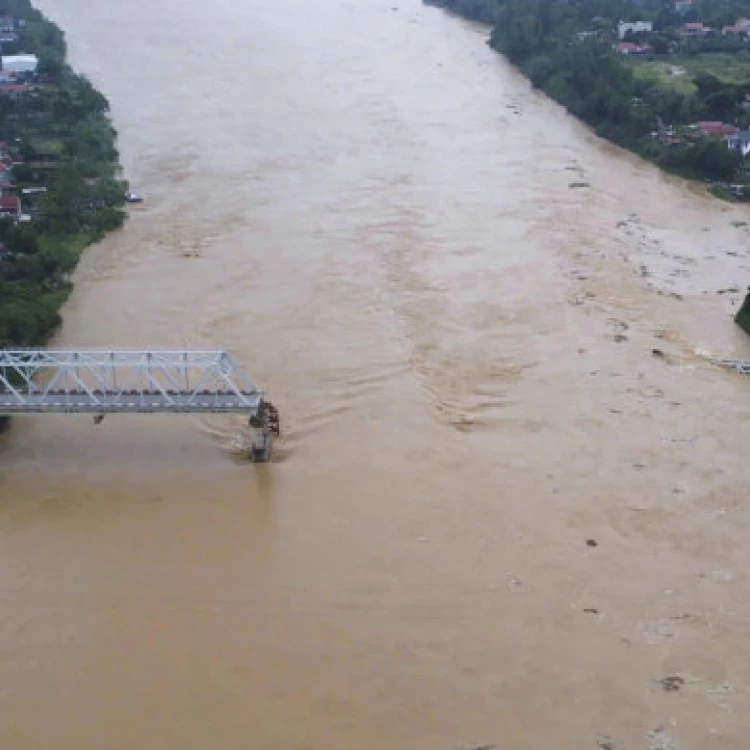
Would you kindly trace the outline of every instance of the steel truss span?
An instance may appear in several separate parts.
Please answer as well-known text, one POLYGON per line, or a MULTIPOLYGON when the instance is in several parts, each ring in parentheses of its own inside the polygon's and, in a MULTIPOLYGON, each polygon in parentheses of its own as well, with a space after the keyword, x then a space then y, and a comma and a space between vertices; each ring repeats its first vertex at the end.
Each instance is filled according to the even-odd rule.
POLYGON ((83 350, 70 351, 21 349, 17 350, 0 350, 0 415, 39 413, 92 413, 98 415, 122 413, 243 413, 247 415, 254 435, 252 453, 254 460, 267 460, 270 453, 271 434, 278 434, 278 413, 227 352, 175 350, 167 351, 83 350))

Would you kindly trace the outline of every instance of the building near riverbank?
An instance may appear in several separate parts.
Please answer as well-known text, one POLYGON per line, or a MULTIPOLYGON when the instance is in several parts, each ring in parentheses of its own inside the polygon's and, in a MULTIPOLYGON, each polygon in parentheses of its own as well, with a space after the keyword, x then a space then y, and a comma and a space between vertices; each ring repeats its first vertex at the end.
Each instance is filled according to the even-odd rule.
POLYGON ((696 124, 697 131, 703 138, 715 140, 724 140, 735 137, 740 130, 736 126, 719 121, 701 121, 696 124))
POLYGON ((750 153, 750 130, 743 130, 728 138, 728 144, 729 148, 737 152, 745 159, 750 153))
POLYGON ((653 24, 649 21, 641 21, 627 22, 621 21, 618 25, 618 37, 620 40, 624 39, 627 34, 650 33, 653 29, 653 24))
POLYGON ((742 36, 747 37, 750 32, 750 20, 746 18, 738 18, 733 25, 727 25, 722 28, 722 35, 727 36, 742 36))
POLYGON ((651 45, 645 44, 641 45, 633 42, 620 42, 613 47, 619 54, 626 55, 645 55, 653 52, 651 45))
POLYGON ((9 216, 18 219, 21 215, 22 211, 21 202, 17 196, 7 195, 0 196, 0 216, 9 216))
POLYGON ((694 39, 706 37, 712 30, 711 28, 707 27, 701 22, 690 22, 684 24, 676 30, 677 36, 683 39, 694 39))
POLYGON ((16 55, 2 56, 0 59, 2 63, 2 70, 11 73, 36 73, 38 66, 38 59, 36 55, 32 54, 20 54, 16 55))

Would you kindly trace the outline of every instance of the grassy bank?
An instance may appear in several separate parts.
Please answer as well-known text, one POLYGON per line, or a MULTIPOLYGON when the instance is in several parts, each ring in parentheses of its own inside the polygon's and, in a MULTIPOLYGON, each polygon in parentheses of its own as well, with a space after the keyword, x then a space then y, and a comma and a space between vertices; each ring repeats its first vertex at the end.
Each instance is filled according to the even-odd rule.
POLYGON ((697 96, 700 92, 699 81, 706 76, 712 76, 725 86, 737 86, 744 87, 750 80, 750 60, 740 59, 730 55, 717 54, 691 58, 682 58, 674 60, 666 60, 630 57, 623 60, 631 70, 636 79, 647 84, 653 84, 662 89, 672 92, 681 97, 689 98, 697 96))
POLYGON ((123 207, 127 184, 121 178, 115 131, 110 121, 108 100, 83 76, 76 74, 66 62, 66 44, 62 31, 24 0, 0 0, 0 21, 4 34, 3 56, 34 55, 37 61, 24 69, 9 67, 0 73, 0 182, 3 188, 0 203, 0 348, 43 346, 61 321, 59 310, 71 290, 70 275, 86 247, 122 225, 126 216, 123 207))
POLYGON ((0 219, 0 347, 43 345, 60 321, 58 310, 70 291, 69 276, 85 248, 124 222, 123 199, 127 186, 120 178, 119 156, 115 147, 116 134, 108 117, 109 103, 84 77, 77 74, 67 65, 65 40, 61 30, 32 7, 28 0, 0 0, 0 13, 15 39, 3 43, 3 54, 20 53, 37 55, 37 70, 20 72, 9 84, 0 85, 0 158, 2 165, 3 196, 20 199, 20 206, 0 219))

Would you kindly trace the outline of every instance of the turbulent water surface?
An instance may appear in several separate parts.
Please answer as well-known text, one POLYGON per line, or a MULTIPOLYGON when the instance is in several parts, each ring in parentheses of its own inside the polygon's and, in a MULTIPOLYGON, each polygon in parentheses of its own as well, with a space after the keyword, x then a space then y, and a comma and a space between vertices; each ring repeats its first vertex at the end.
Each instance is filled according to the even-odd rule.
POLYGON ((42 0, 41 7, 67 30, 73 63, 110 97, 128 178, 146 197, 126 227, 85 254, 57 346, 227 347, 279 405, 286 434, 270 467, 253 467, 239 457, 247 438, 242 419, 174 417, 38 417, 18 420, 0 442, 0 746, 11 749, 268 748, 427 750, 493 742, 505 750, 608 748, 738 748, 746 746, 750 721, 748 429, 750 382, 711 365, 710 356, 750 356, 750 345, 730 320, 749 278, 747 209, 721 203, 604 143, 539 94, 484 43, 486 31, 410 0, 98 0, 42 0))

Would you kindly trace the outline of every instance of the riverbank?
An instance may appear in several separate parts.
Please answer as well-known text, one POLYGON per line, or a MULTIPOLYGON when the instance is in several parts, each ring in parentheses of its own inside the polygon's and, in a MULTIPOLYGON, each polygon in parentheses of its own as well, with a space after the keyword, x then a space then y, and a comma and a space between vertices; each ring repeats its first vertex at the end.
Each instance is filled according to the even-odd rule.
MULTIPOLYGON (((124 223, 123 204, 127 183, 121 179, 118 153, 115 147, 116 133, 109 120, 109 101, 84 77, 75 73, 67 63, 64 33, 26 0, 0 4, 0 21, 3 37, 3 64, 0 73, 0 321, 0 348, 42 346, 61 323, 59 311, 71 291, 70 276, 85 248, 124 223)), ((0 418, 0 430, 8 425, 8 418, 0 418)))
POLYGON ((0 77, 0 176, 2 187, 0 202, 0 347, 43 345, 61 321, 58 311, 72 289, 69 278, 84 249, 124 223, 123 204, 127 183, 121 179, 115 132, 109 119, 109 101, 84 77, 75 73, 67 63, 64 33, 26 0, 1 4, 4 64, 0 77))
MULTIPOLYGON (((597 135, 631 151, 671 173, 707 183, 716 196, 729 199, 750 199, 750 180, 739 149, 727 148, 730 138, 745 132, 750 118, 745 103, 745 93, 750 91, 750 68, 743 67, 741 60, 731 67, 731 76, 725 77, 714 67, 700 65, 700 49, 685 46, 680 17, 660 19, 658 3, 643 2, 640 15, 657 19, 645 25, 650 29, 661 22, 660 33, 638 32, 637 42, 624 42, 616 30, 620 10, 611 6, 605 11, 594 0, 574 6, 545 0, 424 0, 427 4, 447 9, 471 19, 491 25, 490 46, 505 56, 536 86, 594 129, 597 135), (673 76, 656 75, 646 64, 660 58, 655 49, 663 45, 673 76), (684 69, 677 64, 684 58, 690 62, 684 69)), ((713 44, 741 54, 737 43, 718 40, 713 44)))
MULTIPOLYGON (((680 16, 659 19, 658 4, 643 3, 642 12, 655 14, 655 23, 662 24, 661 34, 653 35, 654 22, 645 22, 634 41, 617 44, 612 31, 618 19, 594 15, 600 9, 596 2, 584 2, 578 7, 542 0, 424 0, 425 4, 440 7, 470 19, 491 25, 490 46, 514 64, 534 85, 591 127, 598 135, 683 178, 704 181, 712 195, 725 200, 750 200, 750 173, 744 161, 745 151, 733 148, 733 137, 739 144, 750 123, 750 68, 742 55, 748 55, 740 41, 708 38, 709 27, 695 23, 706 30, 691 48, 676 46, 680 36, 680 16), (623 52, 633 46, 654 53, 649 41, 666 45, 671 64, 623 52), (702 45, 715 54, 704 59, 698 56, 702 45), (680 51, 684 56, 685 66, 673 64, 681 60, 680 51), (725 119, 737 122, 737 126, 724 123, 725 119)), ((734 320, 750 335, 750 296, 734 320)))

